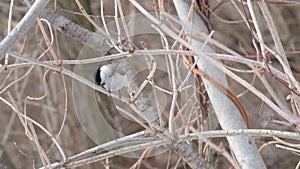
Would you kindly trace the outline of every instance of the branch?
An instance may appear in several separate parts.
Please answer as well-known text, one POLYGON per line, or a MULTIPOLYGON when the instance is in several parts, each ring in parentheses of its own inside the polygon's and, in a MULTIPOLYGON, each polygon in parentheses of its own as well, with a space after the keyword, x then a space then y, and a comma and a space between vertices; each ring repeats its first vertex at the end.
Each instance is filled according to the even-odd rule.
POLYGON ((65 17, 61 15, 57 14, 51 9, 47 8, 41 15, 41 17, 47 19, 56 30, 60 31, 64 35, 70 37, 75 40, 79 41, 81 43, 98 51, 107 51, 111 48, 109 44, 109 39, 96 33, 86 29, 76 24, 65 17))
MULTIPOLYGON (((213 107, 216 113, 218 119, 223 129, 227 130, 240 129, 245 129, 246 126, 241 116, 238 108, 233 102, 224 92, 220 90, 209 81, 205 79, 203 79, 206 88, 213 107)), ((234 137, 226 137, 241 167, 246 169, 247 168, 266 168, 266 167, 259 153, 253 140, 247 137, 243 136, 238 136, 234 137)), ((208 34, 207 28, 202 20, 199 15, 195 12, 192 13, 192 18, 188 18, 189 14, 190 6, 182 0, 174 0, 174 4, 181 21, 188 22, 187 27, 182 28, 188 33, 192 35, 199 32, 194 29, 190 29, 190 27, 197 28, 197 30, 202 30, 206 34, 208 34)), ((211 63, 206 59, 206 56, 201 56, 195 58, 197 65, 199 69, 210 77, 214 79, 225 86, 228 86, 226 79, 223 72, 218 69, 211 63)), ((191 44, 192 49, 201 49, 205 52, 216 53, 210 46, 204 46, 203 48, 203 43, 195 39, 190 38, 191 44)))
MULTIPOLYGON (((71 21, 64 17, 54 13, 51 9, 47 9, 42 15, 42 17, 49 20, 49 21, 54 27, 65 35, 70 37, 96 50, 105 51, 109 46, 107 42, 108 39, 98 34, 92 32, 75 24, 71 21)), ((139 96, 134 100, 134 104, 130 104, 131 108, 137 112, 150 126, 154 131, 164 133, 165 136, 172 140, 174 138, 164 127, 160 126, 158 121, 155 120, 158 115, 155 108, 151 104, 147 95, 138 92, 139 90, 139 86, 136 79, 132 79, 128 85, 127 90, 130 95, 133 94, 139 93, 139 96)), ((193 168, 206 168, 206 162, 197 152, 192 145, 181 142, 181 143, 175 141, 172 145, 179 156, 185 161, 193 168), (182 156, 182 154, 185 155, 187 156, 182 156)), ((126 70, 126 76, 131 78, 134 73, 130 65, 122 58, 119 62, 122 68, 126 70)), ((64 73, 67 71, 63 69, 64 73)))
POLYGON ((46 6, 50 1, 51 0, 36 0, 34 3, 22 19, 12 31, 0 42, 0 61, 3 57, 11 48, 30 28, 34 23, 37 17, 39 17, 42 12, 46 6))

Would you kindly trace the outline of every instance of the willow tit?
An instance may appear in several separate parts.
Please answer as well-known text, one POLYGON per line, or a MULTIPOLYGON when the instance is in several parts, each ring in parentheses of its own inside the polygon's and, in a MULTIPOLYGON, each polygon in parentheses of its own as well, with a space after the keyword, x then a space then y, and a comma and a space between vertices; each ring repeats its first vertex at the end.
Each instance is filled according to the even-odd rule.
POLYGON ((99 66, 97 69, 95 75, 95 80, 96 84, 100 85, 104 88, 110 92, 112 91, 116 91, 122 89, 127 82, 125 75, 125 73, 123 74, 117 71, 118 65, 114 64, 105 64, 107 65, 99 66))

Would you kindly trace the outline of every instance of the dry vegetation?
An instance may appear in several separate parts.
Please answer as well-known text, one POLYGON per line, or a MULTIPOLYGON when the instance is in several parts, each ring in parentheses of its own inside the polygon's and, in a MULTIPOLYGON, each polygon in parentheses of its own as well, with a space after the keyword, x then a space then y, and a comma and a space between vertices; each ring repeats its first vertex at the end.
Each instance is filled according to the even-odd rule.
MULTIPOLYGON (((151 126, 140 124, 130 120, 129 115, 120 115, 120 111, 132 113, 134 107, 129 108, 120 98, 118 93, 109 93, 103 89, 94 85, 94 73, 98 65, 110 62, 110 60, 100 61, 110 47, 100 48, 100 52, 72 36, 66 36, 63 29, 68 27, 50 28, 51 21, 40 19, 12 46, 6 58, 0 59, 0 141, 0 168, 39 168, 51 163, 62 162, 72 156, 90 148, 144 130, 152 130, 151 126), (83 81, 77 77, 84 77, 83 81), (119 106, 119 113, 115 105, 119 106), (117 132, 113 132, 110 126, 117 132)), ((200 8, 207 20, 206 24, 210 27, 212 37, 217 43, 207 36, 202 36, 220 55, 210 53, 209 57, 219 60, 222 66, 250 84, 256 89, 249 90, 236 77, 227 75, 230 90, 245 108, 250 126, 253 131, 232 131, 232 135, 247 134, 253 137, 267 168, 300 168, 298 143, 300 126, 300 98, 299 81, 300 77, 299 38, 300 3, 296 1, 268 0, 266 4, 271 13, 269 15, 263 5, 265 1, 251 3, 252 8, 247 1, 233 0, 209 0, 209 7, 204 5, 205 0, 201 0, 200 8), (272 17, 275 25, 268 25, 264 17, 272 17), (256 19, 248 10, 253 9, 256 19), (270 132, 285 131, 278 134, 270 132), (260 91, 263 96, 256 94, 260 91)), ((192 75, 188 79, 187 89, 182 89, 178 97, 177 104, 173 103, 172 76, 176 78, 177 87, 188 75, 189 69, 182 56, 192 60, 189 52, 182 53, 183 49, 192 51, 194 55, 200 54, 179 43, 172 46, 175 41, 185 39, 189 34, 176 38, 168 37, 169 47, 161 34, 163 29, 159 26, 151 28, 157 35, 149 34, 130 37, 135 50, 131 51, 126 43, 116 57, 122 57, 136 54, 141 57, 133 57, 129 60, 138 72, 139 85, 151 71, 153 63, 157 64, 157 70, 151 77, 157 85, 171 92, 167 93, 148 84, 144 90, 144 94, 150 96, 151 103, 162 106, 163 118, 168 120, 174 106, 175 116, 173 120, 177 136, 193 147, 207 161, 209 166, 216 168, 229 168, 237 164, 226 139, 226 133, 209 133, 209 131, 222 130, 200 76, 192 75), (172 56, 176 70, 176 76, 171 75, 170 61, 167 55, 172 56), (195 139, 203 131, 208 132, 204 139, 195 139), (193 140, 185 138, 189 133, 193 140), (167 47, 176 52, 167 52, 167 47), (155 49, 164 49, 164 51, 155 51, 155 49), (139 49, 145 53, 139 54, 139 49)), ((111 143, 105 148, 121 156, 110 155, 105 151, 98 152, 102 157, 96 156, 94 162, 92 153, 80 158, 71 160, 76 166, 84 168, 190 168, 170 143, 154 129, 154 133, 142 134, 141 141, 128 140, 121 144, 111 143), (135 144, 145 148, 125 154, 126 148, 133 149, 135 144), (83 162, 93 162, 89 165, 83 162)), ((118 17, 141 12, 134 4, 135 0, 90 0, 80 1, 52 1, 47 7, 86 29, 95 32, 111 21, 115 21, 115 11, 119 12, 118 17), (88 13, 83 13, 82 8, 88 13)), ((5 0, 0 2, 0 33, 1 41, 15 27, 29 9, 27 0, 21 1, 5 0)), ((158 19, 160 10, 177 16, 173 1, 165 0, 136 2, 149 12, 153 12, 158 19)), ((179 33, 181 26, 170 18, 166 24, 175 32, 179 33)), ((115 34, 110 34, 115 41, 120 41, 125 35, 119 39, 115 34)), ((141 27, 142 23, 135 23, 135 29, 141 27)), ((124 90, 122 96, 129 97, 124 90)), ((109 27, 111 33, 117 32, 109 27)))

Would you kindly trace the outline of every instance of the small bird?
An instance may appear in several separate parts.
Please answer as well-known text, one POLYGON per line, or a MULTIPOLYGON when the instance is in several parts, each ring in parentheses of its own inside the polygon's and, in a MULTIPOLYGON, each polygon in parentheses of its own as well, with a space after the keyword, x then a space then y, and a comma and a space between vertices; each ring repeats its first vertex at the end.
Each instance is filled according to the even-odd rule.
POLYGON ((95 73, 95 80, 96 84, 100 85, 108 91, 110 92, 112 91, 116 91, 122 89, 127 82, 127 79, 124 72, 124 74, 121 74, 118 70, 117 72, 118 66, 117 64, 105 64, 107 65, 99 66, 97 69, 95 73))

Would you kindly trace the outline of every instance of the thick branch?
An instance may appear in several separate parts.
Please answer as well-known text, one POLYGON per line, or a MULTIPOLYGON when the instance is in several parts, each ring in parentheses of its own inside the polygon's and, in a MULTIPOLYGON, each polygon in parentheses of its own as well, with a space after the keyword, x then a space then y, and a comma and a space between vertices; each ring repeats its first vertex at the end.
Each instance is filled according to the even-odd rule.
POLYGON ((41 15, 41 17, 47 19, 56 30, 60 31, 64 35, 70 37, 75 40, 96 50, 101 51, 107 51, 111 48, 109 45, 109 40, 103 36, 101 36, 101 35, 86 29, 76 24, 65 17, 61 15, 57 14, 51 9, 46 9, 41 15))
POLYGON ((4 56, 19 39, 27 32, 34 23, 37 17, 39 17, 42 12, 46 6, 50 1, 51 0, 36 0, 29 10, 22 19, 12 31, 0 42, 0 60, 4 56))
MULTIPOLYGON (((212 84, 209 80, 203 79, 206 88, 213 107, 216 113, 218 119, 223 129, 227 130, 238 129, 245 129, 246 126, 241 116, 238 108, 228 96, 222 91, 217 87, 212 84)), ((233 137, 227 137, 229 143, 240 165, 244 169, 262 168, 260 169, 266 168, 266 167, 257 149, 253 140, 245 136, 237 136, 233 137)), ((183 22, 187 22, 187 26, 183 29, 189 34, 195 34, 196 30, 201 30, 207 34, 208 32, 206 27, 199 15, 195 12, 189 15, 190 6, 182 0, 174 0, 174 4, 178 14, 180 18, 183 22), (194 28, 198 29, 189 29, 189 27, 194 28), (192 19, 188 18, 191 15, 192 19)), ((218 69, 206 59, 207 55, 195 58, 198 68, 207 75, 212 78, 219 83, 225 85, 223 86, 228 86, 226 79, 223 72, 218 69)), ((216 52, 209 46, 203 46, 203 42, 201 42, 195 39, 191 39, 191 49, 201 49, 205 52, 209 52, 211 53, 216 52)))

